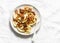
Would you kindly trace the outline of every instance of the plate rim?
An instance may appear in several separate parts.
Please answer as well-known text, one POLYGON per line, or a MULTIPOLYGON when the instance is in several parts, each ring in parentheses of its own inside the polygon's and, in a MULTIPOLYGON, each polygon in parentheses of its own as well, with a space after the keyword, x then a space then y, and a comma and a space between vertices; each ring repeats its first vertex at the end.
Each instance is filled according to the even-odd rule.
MULTIPOLYGON (((18 34, 21 34, 21 35, 30 35, 37 31, 37 30, 40 29, 40 27, 35 31, 33 33, 30 34, 21 34, 21 32, 20 32, 16 28, 15 29, 13 25, 11 20, 12 20, 13 12, 14 12, 14 10, 16 10, 16 8, 24 4, 23 4, 20 5, 15 8, 14 8, 14 10, 13 10, 10 18, 10 24, 11 24, 11 26, 15 32, 17 32, 18 34)), ((41 15, 39 11, 35 6, 32 5, 33 7, 35 7, 39 13, 40 16, 40 22, 39 22, 39 26, 41 26, 41 15)), ((31 4, 26 4, 26 5, 31 5, 31 4)), ((25 5, 25 4, 24 5, 25 5)))

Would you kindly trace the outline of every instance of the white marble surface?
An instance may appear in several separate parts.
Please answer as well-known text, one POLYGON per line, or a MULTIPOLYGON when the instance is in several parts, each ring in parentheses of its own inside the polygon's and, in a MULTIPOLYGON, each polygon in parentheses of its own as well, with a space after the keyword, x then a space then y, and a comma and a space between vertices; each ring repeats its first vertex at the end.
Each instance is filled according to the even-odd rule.
POLYGON ((14 33, 10 26, 9 25, 9 21, 10 17, 11 13, 10 15, 11 10, 14 10, 12 9, 21 3, 24 3, 29 2, 30 4, 30 1, 34 2, 31 4, 35 3, 37 7, 38 6, 40 7, 39 10, 41 15, 41 19, 42 23, 41 21, 41 27, 39 31, 36 36, 37 36, 37 39, 35 39, 35 43, 60 43, 60 0, 34 0, 36 1, 33 0, 28 1, 30 0, 0 0, 0 43, 31 43, 30 39, 31 40, 30 38, 23 38, 19 35, 14 33), (36 3, 37 2, 39 3, 36 3), (37 5, 37 4, 38 4, 39 5, 37 5))

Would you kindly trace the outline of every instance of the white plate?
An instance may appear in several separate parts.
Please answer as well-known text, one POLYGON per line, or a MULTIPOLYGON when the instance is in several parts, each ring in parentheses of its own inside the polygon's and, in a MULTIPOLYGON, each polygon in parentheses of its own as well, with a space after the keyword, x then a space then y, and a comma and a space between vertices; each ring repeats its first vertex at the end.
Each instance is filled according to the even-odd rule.
POLYGON ((13 29, 15 31, 19 34, 24 35, 30 35, 37 31, 39 29, 41 22, 41 17, 40 13, 38 9, 39 8, 38 4, 35 3, 37 2, 30 3, 32 2, 27 2, 25 3, 26 2, 22 3, 14 8, 11 13, 11 17, 10 22, 13 29), (33 28, 30 33, 31 34, 22 33, 17 30, 13 25, 12 20, 13 12, 18 8, 22 6, 25 6, 23 5, 28 5, 34 7, 34 8, 36 11, 38 16, 37 23, 36 25, 31 28, 33 28), (37 8, 36 6, 37 4, 37 8), (34 3, 34 4, 33 5, 33 3, 34 3), (36 5, 35 6, 35 4, 36 4, 36 5))

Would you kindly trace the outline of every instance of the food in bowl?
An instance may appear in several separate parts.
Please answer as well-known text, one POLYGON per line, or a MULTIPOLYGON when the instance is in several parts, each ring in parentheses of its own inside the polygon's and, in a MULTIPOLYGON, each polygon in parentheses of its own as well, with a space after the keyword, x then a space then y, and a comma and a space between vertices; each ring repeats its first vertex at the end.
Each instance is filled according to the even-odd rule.
POLYGON ((33 7, 29 6, 22 6, 24 7, 19 8, 14 11, 13 18, 13 25, 19 32, 29 34, 31 32, 33 25, 34 27, 37 22, 37 15, 33 9, 33 7))

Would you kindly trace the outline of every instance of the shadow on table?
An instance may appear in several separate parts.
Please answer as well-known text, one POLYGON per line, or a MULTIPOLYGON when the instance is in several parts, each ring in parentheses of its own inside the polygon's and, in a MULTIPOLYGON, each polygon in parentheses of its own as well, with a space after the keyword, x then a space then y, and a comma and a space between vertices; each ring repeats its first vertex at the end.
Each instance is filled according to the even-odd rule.
POLYGON ((19 34, 13 30, 12 26, 11 25, 9 21, 9 26, 12 32, 17 36, 21 38, 24 38, 25 39, 33 36, 33 33, 32 35, 28 35, 27 37, 27 35, 23 35, 19 34))

